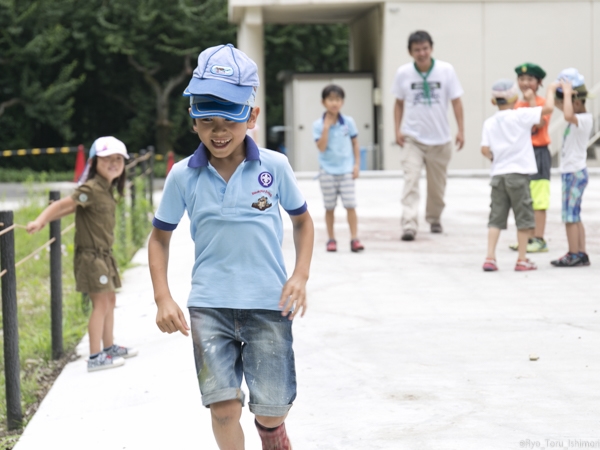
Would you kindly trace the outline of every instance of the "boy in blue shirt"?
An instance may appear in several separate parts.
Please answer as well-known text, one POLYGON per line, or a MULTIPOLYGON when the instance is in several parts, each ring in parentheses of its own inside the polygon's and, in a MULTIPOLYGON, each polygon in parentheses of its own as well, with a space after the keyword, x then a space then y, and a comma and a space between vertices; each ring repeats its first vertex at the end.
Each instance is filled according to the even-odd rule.
POLYGON ((347 211, 347 218, 351 235, 350 247, 352 252, 358 252, 365 249, 357 237, 357 222, 354 180, 359 176, 359 150, 356 125, 350 116, 342 115, 340 111, 343 104, 345 95, 343 89, 339 86, 331 84, 325 87, 322 92, 322 102, 326 110, 322 117, 313 123, 313 135, 319 151, 320 172, 319 176, 326 212, 325 216, 328 236, 326 247, 327 251, 332 252, 338 251, 334 233, 334 212, 338 195, 342 197, 342 202, 347 211))
POLYGON ((256 64, 241 51, 228 44, 206 49, 199 55, 198 65, 184 94, 190 97, 190 114, 201 143, 193 155, 174 165, 166 180, 162 201, 153 220, 154 227, 149 242, 149 262, 158 310, 156 322, 161 331, 171 333, 179 331, 187 336, 191 327, 195 360, 203 405, 210 408, 214 435, 220 449, 244 449, 244 437, 239 420, 246 395, 240 389, 243 375, 250 390, 249 406, 265 450, 291 450, 284 421, 296 395, 296 379, 291 329, 293 317, 306 311, 306 289, 314 237, 313 223, 286 156, 260 148, 245 134, 255 126, 259 108, 253 106, 259 83, 256 64), (169 244, 172 232, 186 210, 191 222, 190 231, 195 244, 195 261, 188 304, 191 322, 189 328, 181 310, 170 294, 167 277, 169 244), (283 230, 279 206, 284 208, 292 219, 296 256, 295 269, 288 281, 281 248, 283 230))

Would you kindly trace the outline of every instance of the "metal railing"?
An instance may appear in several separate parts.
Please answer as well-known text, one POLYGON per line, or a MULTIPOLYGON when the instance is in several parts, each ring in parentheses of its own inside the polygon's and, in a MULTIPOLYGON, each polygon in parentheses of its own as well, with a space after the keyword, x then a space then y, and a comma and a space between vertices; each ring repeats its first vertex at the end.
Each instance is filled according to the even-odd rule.
MULTIPOLYGON (((0 211, 0 271, 4 349, 4 358, 7 422, 8 429, 13 430, 22 426, 23 418, 21 401, 18 318, 16 268, 35 256, 45 249, 50 248, 50 278, 52 359, 59 359, 63 354, 62 305, 62 265, 61 236, 73 229, 74 223, 61 231, 61 219, 49 223, 50 238, 47 242, 19 261, 15 263, 15 242, 14 233, 15 229, 26 229, 25 225, 14 223, 14 211, 0 211)), ((145 182, 142 194, 152 206, 154 147, 149 147, 140 151, 140 155, 126 165, 128 181, 126 186, 130 196, 131 211, 135 210, 136 194, 135 179, 143 177, 145 182)), ((60 199, 60 191, 50 191, 50 203, 60 199)), ((131 230, 136 230, 136 214, 130 214, 131 230)), ((123 208, 123 224, 126 219, 123 208)))

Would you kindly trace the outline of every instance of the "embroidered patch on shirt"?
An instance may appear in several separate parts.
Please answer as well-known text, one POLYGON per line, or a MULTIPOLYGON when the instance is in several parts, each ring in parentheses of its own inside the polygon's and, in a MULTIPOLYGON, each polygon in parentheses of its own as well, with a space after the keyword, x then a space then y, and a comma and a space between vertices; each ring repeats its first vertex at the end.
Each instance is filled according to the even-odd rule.
POLYGON ((272 205, 264 195, 257 200, 257 202, 252 203, 252 207, 257 209, 261 211, 263 211, 271 207, 272 205))
POLYGON ((79 201, 82 202, 86 202, 88 200, 88 196, 85 194, 83 193, 79 195, 79 201))
POLYGON ((263 187, 267 188, 271 186, 273 182, 273 176, 268 172, 263 172, 259 174, 258 179, 259 182, 263 187))
POLYGON ((99 282, 104 285, 108 283, 108 277, 105 275, 101 275, 99 279, 99 282))

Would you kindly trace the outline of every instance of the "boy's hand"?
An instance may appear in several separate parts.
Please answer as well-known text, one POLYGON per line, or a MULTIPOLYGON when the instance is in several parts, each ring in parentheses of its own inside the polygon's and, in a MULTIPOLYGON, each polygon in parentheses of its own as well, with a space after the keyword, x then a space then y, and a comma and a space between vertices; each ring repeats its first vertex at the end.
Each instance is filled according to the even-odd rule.
POLYGON ((464 132, 460 131, 456 134, 455 144, 458 152, 459 151, 464 147, 465 138, 464 137, 464 132))
POLYGON ((45 226, 44 222, 38 220, 34 220, 34 221, 28 223, 26 227, 26 231, 30 234, 33 234, 39 231, 45 226))
POLYGON ((528 88, 530 89, 525 90, 523 94, 525 100, 530 101, 535 100, 535 93, 532 89, 528 88))
POLYGON ((553 91, 556 91, 557 88, 561 86, 561 83, 558 81, 554 81, 549 85, 549 89, 553 91))
POLYGON ((164 333, 168 333, 170 334, 179 331, 186 336, 189 335, 188 330, 190 329, 186 321, 182 311, 177 304, 172 298, 164 300, 158 304, 158 308, 156 322, 159 329, 164 333))
POLYGON ((353 179, 355 179, 359 177, 359 173, 360 169, 359 165, 357 165, 355 164, 353 168, 353 179))
POLYGON ((562 80, 560 84, 563 90, 563 92, 565 96, 569 96, 571 95, 573 91, 572 87, 572 83, 566 80, 562 80))
POLYGON ((301 311, 300 316, 303 317, 306 311, 307 306, 306 301, 306 279, 299 276, 292 275, 283 288, 281 298, 279 304, 279 308, 282 309, 282 316, 288 316, 288 320, 293 320, 297 313, 301 311), (290 313, 292 309, 294 310, 290 313))
POLYGON ((324 123, 324 127, 329 128, 336 123, 337 119, 337 115, 333 115, 328 112, 327 112, 325 116, 324 123))

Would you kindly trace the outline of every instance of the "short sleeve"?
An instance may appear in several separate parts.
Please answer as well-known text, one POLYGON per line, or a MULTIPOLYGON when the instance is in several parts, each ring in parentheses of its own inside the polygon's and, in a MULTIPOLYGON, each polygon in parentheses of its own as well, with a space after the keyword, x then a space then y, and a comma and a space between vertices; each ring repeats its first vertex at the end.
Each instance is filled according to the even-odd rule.
POLYGON ((164 231, 173 231, 177 226, 185 211, 185 200, 177 182, 177 172, 173 170, 169 174, 166 179, 162 198, 160 204, 153 220, 153 226, 164 231))
POLYGON ((406 95, 403 88, 402 87, 402 74, 400 70, 400 68, 396 73, 392 87, 392 93, 396 98, 400 100, 404 100, 406 96, 406 95))
POLYGON ((313 124, 313 137, 315 142, 319 140, 321 138, 323 126, 323 122, 320 118, 319 120, 316 120, 313 124))
POLYGON ((77 187, 71 196, 71 197, 75 202, 78 206, 85 208, 89 206, 93 203, 93 189, 91 185, 90 186, 89 181, 77 187))
POLYGON ((531 127, 540 123, 542 116, 542 107, 538 106, 539 107, 521 108, 515 110, 521 115, 521 119, 527 127, 531 127))
POLYGON ((289 215, 293 216, 303 214, 307 209, 307 205, 304 197, 298 186, 295 175, 288 161, 285 161, 282 168, 282 175, 279 179, 279 198, 280 204, 289 215))
POLYGON ((482 147, 490 147, 490 144, 489 127, 487 120, 484 124, 482 131, 482 135, 481 144, 482 147))
POLYGON ((465 93, 461 85, 457 75, 453 67, 450 65, 448 85, 449 90, 448 93, 450 100, 454 100, 460 97, 465 93))
POLYGON ((576 114, 576 116, 578 120, 577 128, 585 130, 586 129, 592 130, 593 126, 593 115, 588 113, 583 113, 585 114, 576 114))
POLYGON ((345 119, 347 119, 348 128, 350 137, 354 138, 358 136, 358 131, 355 122, 353 118, 348 116, 344 116, 345 119))

